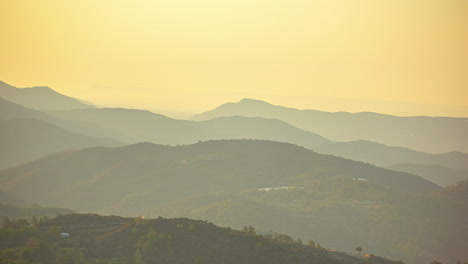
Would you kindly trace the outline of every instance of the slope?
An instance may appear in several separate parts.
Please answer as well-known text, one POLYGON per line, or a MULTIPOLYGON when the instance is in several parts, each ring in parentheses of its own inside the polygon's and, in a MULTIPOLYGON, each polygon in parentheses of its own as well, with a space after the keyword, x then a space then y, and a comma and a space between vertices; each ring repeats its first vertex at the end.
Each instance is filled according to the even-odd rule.
POLYGON ((160 144, 190 144, 195 143, 201 140, 218 139, 257 139, 272 140, 296 144, 310 148, 330 141, 316 134, 298 129, 279 120, 260 118, 232 117, 220 118, 208 121, 198 122, 172 119, 165 116, 153 113, 145 110, 103 108, 101 109, 90 109, 59 111, 47 111, 53 116, 63 119, 93 123, 115 131, 119 131, 139 141, 145 141, 160 144))
POLYGON ((357 113, 338 112, 334 113, 311 110, 301 110, 272 105, 266 102, 250 99, 244 99, 237 103, 227 103, 207 112, 194 116, 191 120, 206 120, 223 116, 239 116, 273 118, 282 120, 298 128, 313 132, 335 141, 369 140, 389 145, 404 147, 426 152, 437 153, 456 151, 468 152, 468 142, 466 138, 468 131, 468 123, 466 118, 432 117, 400 117, 367 112, 357 113))
POLYGON ((121 143, 111 139, 101 138, 97 138, 85 136, 62 129, 46 122, 34 119, 24 118, 18 119, 0 120, 0 154, 2 158, 0 161, 0 169, 6 167, 15 166, 51 153, 72 149, 80 149, 95 146, 106 146, 110 147, 123 145, 121 143))
POLYGON ((39 225, 39 231, 34 228, 12 229, 8 231, 0 230, 0 237, 5 239, 0 248, 0 259, 9 260, 9 263, 108 263, 116 264, 139 263, 193 264, 200 263, 208 264, 221 263, 231 264, 238 263, 256 263, 260 264, 293 263, 348 264, 354 263, 373 264, 371 263, 391 264, 396 262, 373 256, 363 257, 339 252, 335 252, 295 242, 291 237, 279 234, 274 237, 256 235, 254 231, 242 232, 226 228, 222 228, 206 222, 187 219, 168 219, 160 218, 156 219, 124 218, 113 216, 83 215, 71 214, 57 217, 48 222, 39 225), (64 239, 59 236, 59 230, 70 232, 70 237, 64 239))
POLYGON ((236 192, 241 190, 275 186, 283 186, 296 183, 297 179, 320 177, 330 177, 351 179, 359 177, 376 184, 389 188, 412 192, 431 191, 439 189, 436 185, 411 174, 396 172, 349 160, 318 154, 301 147, 284 143, 249 140, 224 140, 203 142, 193 145, 174 147, 143 143, 117 148, 90 148, 79 151, 69 151, 55 154, 18 167, 5 170, 0 173, 0 189, 17 195, 26 200, 36 201, 45 204, 69 208, 81 211, 91 211, 106 207, 113 206, 119 201, 131 198, 137 205, 128 206, 129 211, 146 207, 149 202, 158 203, 179 199, 190 195, 220 191, 236 192))
POLYGON ((343 142, 339 142, 321 145, 314 148, 318 153, 329 154, 355 160, 369 163, 381 166, 388 166, 401 163, 411 163, 429 165, 439 165, 461 170, 468 170, 468 154, 459 152, 452 152, 440 154, 433 154, 415 151, 410 149, 398 147, 394 147, 374 142, 359 140, 360 141, 343 142))
POLYGON ((0 96, 7 100, 29 108, 46 110, 44 109, 71 109, 86 108, 95 107, 91 105, 83 103, 83 102, 71 97, 66 96, 55 91, 48 87, 17 88, 5 83, 5 82, 0 81, 0 96))
POLYGON ((318 239, 325 246, 340 250, 351 251, 358 245, 365 247, 368 253, 381 254, 417 263, 427 263, 428 258, 425 252, 429 252, 438 259, 449 260, 453 257, 463 259, 465 250, 465 204, 452 199, 444 199, 436 195, 441 188, 419 177, 410 174, 391 171, 362 163, 326 155, 322 155, 298 146, 284 143, 250 140, 223 140, 203 142, 192 145, 175 147, 143 143, 117 148, 94 148, 58 153, 27 164, 0 172, 0 190, 16 194, 24 199, 37 201, 42 204, 69 208, 82 212, 86 211, 133 216, 143 215, 148 216, 194 217, 213 221, 218 224, 240 228, 244 225, 253 225, 262 232, 271 229, 307 239, 318 239))
POLYGON ((405 172, 420 176, 425 179, 444 187, 455 184, 461 181, 464 181, 468 179, 468 171, 454 169, 439 165, 425 165, 409 163, 400 163, 395 165, 386 166, 386 168, 397 171, 405 172))
POLYGON ((54 117, 44 112, 24 107, 18 104, 6 100, 0 97, 0 120, 6 120, 18 118, 29 118, 44 121, 66 130, 92 137, 99 137, 112 138, 124 142, 135 142, 134 139, 117 131, 105 128, 97 124, 76 120, 68 120, 54 117))

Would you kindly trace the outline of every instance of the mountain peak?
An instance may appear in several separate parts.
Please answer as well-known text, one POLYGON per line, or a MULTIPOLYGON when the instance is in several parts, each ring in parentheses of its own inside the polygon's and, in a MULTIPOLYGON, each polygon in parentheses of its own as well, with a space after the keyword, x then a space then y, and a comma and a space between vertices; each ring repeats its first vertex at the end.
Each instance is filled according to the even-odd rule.
POLYGON ((268 105, 270 104, 266 102, 261 100, 249 98, 243 98, 243 99, 238 102, 238 103, 243 104, 268 104, 268 105))
POLYGON ((48 110, 67 109, 72 109, 93 108, 94 106, 82 102, 75 98, 64 95, 46 86, 38 86, 23 88, 17 88, 4 82, 0 81, 0 96, 7 100, 28 108, 48 110))

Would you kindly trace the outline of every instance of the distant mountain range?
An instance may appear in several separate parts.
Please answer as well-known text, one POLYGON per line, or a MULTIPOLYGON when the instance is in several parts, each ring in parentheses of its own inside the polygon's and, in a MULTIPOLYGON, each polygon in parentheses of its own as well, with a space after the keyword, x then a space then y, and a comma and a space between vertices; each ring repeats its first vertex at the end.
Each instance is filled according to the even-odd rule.
POLYGON ((69 131, 92 137, 109 138, 110 136, 123 142, 129 142, 134 140, 119 132, 104 128, 98 124, 74 120, 72 121, 56 118, 44 112, 28 108, 6 100, 0 97, 0 120, 6 120, 20 118, 27 118, 40 120, 54 125, 69 131))
MULTIPOLYGON (((14 133, 4 134, 3 140, 4 144, 10 143, 11 149, 4 148, 3 151, 12 153, 9 158, 4 159, 0 164, 0 168, 15 165, 55 151, 92 146, 117 146, 118 142, 140 142, 144 141, 171 145, 195 143, 202 140, 217 139, 261 139, 292 143, 311 148, 331 141, 316 134, 298 129, 281 121, 262 118, 230 117, 201 122, 188 121, 172 119, 149 111, 126 109, 112 109, 108 108, 55 111, 43 112, 23 107, 0 98, 0 120, 6 120, 18 118, 26 118, 30 121, 22 121, 23 132, 16 135, 14 133), (71 140, 71 134, 67 138, 63 129, 59 134, 60 127, 75 134, 75 140, 71 140), (48 129, 55 132, 46 133, 45 122, 49 124, 48 129), (117 139, 97 139, 103 137, 117 139), (26 128, 25 122, 29 122, 29 127, 26 128), (47 140, 41 136, 45 137, 49 136, 47 140), (77 136, 82 137, 79 141, 77 136), (21 142, 26 142, 21 146, 21 142)), ((10 122, 0 122, 0 131, 12 131, 19 128, 19 121, 10 122)))
POLYGON ((357 141, 345 142, 337 142, 321 145, 314 148, 314 150, 320 153, 332 155, 385 167, 389 169, 411 173, 422 177, 441 186, 447 186, 468 179, 468 154, 459 152, 452 152, 441 154, 430 154, 399 147, 391 147, 383 144, 362 140, 357 141))
MULTIPOLYGON (((134 142, 140 142, 145 141, 160 144, 169 144, 173 145, 182 144, 190 144, 195 143, 201 140, 220 139, 258 139, 292 143, 296 144, 309 148, 322 144, 332 142, 325 138, 313 133, 298 129, 280 120, 261 118, 235 117, 229 117, 217 118, 212 120, 199 122, 173 119, 168 117, 143 110, 126 109, 118 108, 103 108, 99 109, 91 109, 56 111, 48 111, 47 113, 57 118, 66 120, 84 122, 95 124, 114 131, 118 131, 134 139, 134 142)), ((121 140, 118 135, 110 135, 110 137, 121 140)))
POLYGON ((434 260, 449 262, 468 258, 466 244, 468 211, 467 181, 458 182, 466 178, 468 155, 459 151, 468 150, 466 118, 399 117, 370 113, 330 113, 286 108, 247 98, 238 103, 229 103, 189 120, 178 120, 144 110, 116 108, 97 108, 46 88, 19 89, 0 83, 0 178, 0 201, 19 202, 15 205, 3 203, 0 209, 15 215, 44 212, 21 204, 22 199, 46 206, 63 207, 83 212, 155 217, 159 216, 188 217, 212 221, 220 225, 241 228, 245 225, 253 225, 264 234, 272 234, 271 230, 320 241, 324 246, 351 253, 357 245, 363 246, 368 252, 417 264, 427 264, 434 260), (411 149, 435 153, 448 152, 443 154, 431 154, 411 149), (329 139, 351 142, 334 142, 329 139))
POLYGON ((468 180, 468 171, 464 170, 459 170, 439 165, 428 165, 408 163, 401 163, 399 164, 395 164, 390 166, 386 166, 385 168, 397 171, 405 172, 420 176, 432 182, 444 187, 468 180))
POLYGON ((212 110, 192 117, 191 120, 208 120, 213 118, 231 116, 261 117, 279 119, 301 129, 319 134, 334 141, 343 141, 366 140, 373 141, 393 146, 398 146, 431 153, 442 153, 456 151, 468 152, 468 118, 434 117, 400 117, 369 112, 357 113, 338 112, 334 113, 311 110, 301 110, 273 105, 262 101, 250 99, 244 99, 237 103, 226 103, 212 110))
POLYGON ((381 166, 388 166, 400 163, 410 163, 430 165, 439 165, 462 170, 468 170, 468 154, 459 152, 452 152, 441 154, 433 154, 415 151, 407 148, 389 146, 374 142, 362 140, 346 142, 336 142, 315 147, 314 150, 320 153, 333 155, 350 159, 369 163, 381 166))
POLYGON ((69 109, 90 108, 94 106, 89 103, 85 103, 78 99, 66 96, 55 91, 48 87, 38 86, 40 87, 22 88, 17 88, 4 82, 0 81, 0 97, 12 102, 16 103, 29 108, 44 110, 59 109, 69 109))

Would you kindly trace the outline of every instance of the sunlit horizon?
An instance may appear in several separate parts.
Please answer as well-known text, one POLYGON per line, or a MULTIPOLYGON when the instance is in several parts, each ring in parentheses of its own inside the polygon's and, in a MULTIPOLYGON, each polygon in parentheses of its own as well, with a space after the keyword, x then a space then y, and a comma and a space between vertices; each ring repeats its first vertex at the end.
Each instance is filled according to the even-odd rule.
POLYGON ((459 0, 403 1, 381 1, 359 0, 351 2, 342 0, 324 1, 287 0, 265 1, 227 0, 221 1, 165 0, 111 1, 107 0, 63 1, 54 0, 34 1, 0 1, 0 30, 3 38, 0 51, 0 80, 17 87, 48 86, 59 92, 104 106, 138 108, 167 112, 198 113, 209 110, 227 102, 235 102, 245 98, 253 98, 293 108, 356 112, 371 111, 395 115, 468 116, 468 12, 468 2, 459 0))

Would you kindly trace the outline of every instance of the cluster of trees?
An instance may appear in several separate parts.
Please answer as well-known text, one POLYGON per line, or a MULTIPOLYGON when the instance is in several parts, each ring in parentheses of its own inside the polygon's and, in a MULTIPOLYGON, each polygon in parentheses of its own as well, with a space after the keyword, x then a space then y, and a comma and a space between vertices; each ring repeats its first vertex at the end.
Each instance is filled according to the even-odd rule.
POLYGON ((29 222, 28 220, 22 218, 20 219, 11 219, 7 216, 4 216, 1 222, 1 228, 5 230, 18 230, 20 229, 29 227, 36 228, 48 222, 49 222, 50 218, 47 216, 42 216, 40 217, 32 216, 29 222))
MULTIPOLYGON (((48 221, 38 221, 36 228, 31 224, 18 228, 11 226, 0 229, 0 264, 100 264, 195 263, 199 264, 230 263, 267 263, 272 264, 291 263, 351 264, 357 261, 355 257, 321 248, 311 240, 305 246, 300 239, 294 239, 286 235, 277 233, 262 235, 258 235, 253 227, 247 226, 241 231, 218 227, 206 221, 197 221, 184 218, 176 219, 168 219, 160 218, 151 220, 138 218, 102 217, 94 215, 82 215, 74 214, 57 217, 48 221), (64 238, 59 235, 66 231, 70 232, 70 237, 64 238)), ((376 257, 358 260, 364 264, 397 264, 399 263, 376 257)))

